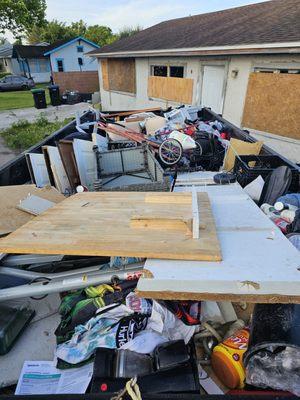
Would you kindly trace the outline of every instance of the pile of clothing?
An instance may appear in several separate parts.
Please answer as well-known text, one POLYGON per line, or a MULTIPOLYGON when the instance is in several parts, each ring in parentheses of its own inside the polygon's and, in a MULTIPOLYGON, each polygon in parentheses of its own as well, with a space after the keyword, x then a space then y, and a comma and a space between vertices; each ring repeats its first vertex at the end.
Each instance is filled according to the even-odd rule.
POLYGON ((113 349, 125 349, 145 354, 151 354, 157 345, 174 340, 184 340, 186 344, 199 329, 201 308, 199 302, 174 302, 170 301, 162 303, 137 297, 134 291, 137 284, 137 280, 123 281, 113 284, 104 284, 94 287, 90 287, 67 294, 62 300, 60 308, 61 321, 55 332, 57 340, 56 356, 58 368, 69 368, 73 366, 78 366, 92 359, 97 348, 102 347, 113 349))

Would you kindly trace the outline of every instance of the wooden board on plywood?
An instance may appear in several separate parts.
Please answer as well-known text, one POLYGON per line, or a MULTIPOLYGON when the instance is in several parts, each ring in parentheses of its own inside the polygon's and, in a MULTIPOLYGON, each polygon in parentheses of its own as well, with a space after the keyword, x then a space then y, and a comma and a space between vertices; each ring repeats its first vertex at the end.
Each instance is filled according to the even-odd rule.
POLYGON ((261 131, 268 132, 296 139, 300 139, 300 114, 299 110, 300 98, 300 74, 291 74, 259 73, 250 73, 242 123, 243 126, 261 131))
POLYGON ((162 99, 167 100, 178 102, 186 104, 192 104, 193 92, 193 88, 194 80, 189 78, 160 77, 156 76, 150 76, 148 79, 148 96, 154 98, 162 99))
POLYGON ((32 215, 17 208, 20 203, 20 201, 26 198, 31 194, 37 196, 55 203, 58 203, 66 198, 54 188, 49 186, 40 189, 33 185, 19 185, 13 186, 0 186, 0 202, 1 206, 0 211, 0 235, 4 235, 12 232, 35 217, 32 215))
POLYGON ((162 193, 162 201, 158 203, 159 193, 129 192, 88 192, 76 194, 50 209, 12 234, 0 241, 0 251, 14 253, 57 254, 99 256, 129 256, 189 260, 199 260, 214 261, 221 260, 221 253, 209 200, 206 193, 200 193, 198 199, 200 219, 203 224, 199 239, 192 239, 191 229, 187 229, 185 224, 179 225, 175 220, 174 229, 164 229, 163 223, 160 230, 154 229, 146 223, 144 227, 136 227, 131 224, 133 215, 147 216, 155 215, 163 219, 192 219, 192 198, 191 193, 162 193), (168 198, 178 200, 168 202, 168 198), (155 201, 151 201, 152 195, 155 201))

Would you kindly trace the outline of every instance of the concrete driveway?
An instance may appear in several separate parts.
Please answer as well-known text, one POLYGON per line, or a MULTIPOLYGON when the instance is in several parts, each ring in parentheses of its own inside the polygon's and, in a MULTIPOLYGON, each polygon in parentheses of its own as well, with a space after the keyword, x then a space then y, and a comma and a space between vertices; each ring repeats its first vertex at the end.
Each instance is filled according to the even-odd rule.
MULTIPOLYGON (((20 120, 26 119, 30 122, 34 122, 41 114, 46 117, 49 121, 62 120, 66 118, 75 117, 76 112, 82 113, 88 110, 88 103, 80 103, 73 105, 62 105, 58 107, 49 106, 45 109, 39 110, 35 108, 29 108, 19 109, 4 111, 0 111, 0 130, 9 128, 12 124, 20 120)), ((0 167, 6 163, 14 158, 18 153, 13 150, 9 149, 5 144, 3 139, 0 135, 0 167)))
POLYGON ((62 105, 57 107, 49 106, 45 109, 37 109, 33 107, 27 108, 10 110, 4 111, 0 111, 0 130, 8 128, 15 122, 22 120, 27 120, 30 122, 34 122, 41 114, 50 121, 61 120, 71 117, 75 117, 77 110, 81 115, 84 111, 88 110, 89 104, 84 102, 73 105, 62 105))

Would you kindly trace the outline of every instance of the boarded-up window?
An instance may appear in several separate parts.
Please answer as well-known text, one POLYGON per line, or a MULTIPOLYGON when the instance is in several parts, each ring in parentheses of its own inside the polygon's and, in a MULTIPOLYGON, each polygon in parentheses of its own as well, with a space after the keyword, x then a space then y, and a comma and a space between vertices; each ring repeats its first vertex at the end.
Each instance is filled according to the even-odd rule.
POLYGON ((107 59, 105 59, 101 61, 102 76, 103 88, 104 90, 108 91, 109 89, 108 71, 108 63, 107 59))
POLYGON ((192 103, 193 91, 193 79, 181 78, 169 77, 149 76, 148 81, 148 96, 154 98, 162 99, 181 103, 190 104, 192 103))
POLYGON ((119 92, 136 93, 136 86, 135 59, 129 58, 121 58, 119 59, 108 59, 102 61, 102 72, 103 86, 104 90, 121 91, 119 92))
POLYGON ((300 133, 299 129, 300 123, 300 114, 299 110, 300 98, 300 74, 272 73, 262 73, 258 72, 250 74, 244 110, 243 121, 243 126, 292 138, 300 139, 300 133))

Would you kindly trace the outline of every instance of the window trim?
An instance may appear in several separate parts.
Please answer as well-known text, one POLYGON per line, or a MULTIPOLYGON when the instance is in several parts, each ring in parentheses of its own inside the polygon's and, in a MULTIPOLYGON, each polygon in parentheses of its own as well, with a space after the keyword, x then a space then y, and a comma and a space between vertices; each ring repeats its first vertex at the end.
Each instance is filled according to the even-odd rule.
POLYGON ((57 72, 65 72, 65 70, 64 59, 62 58, 56 58, 56 62, 57 72), (61 61, 62 63, 63 71, 59 71, 58 62, 61 61))

